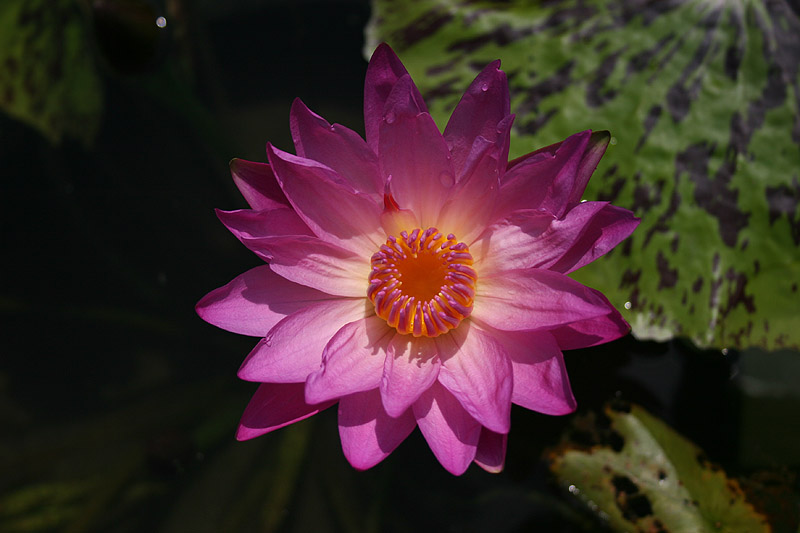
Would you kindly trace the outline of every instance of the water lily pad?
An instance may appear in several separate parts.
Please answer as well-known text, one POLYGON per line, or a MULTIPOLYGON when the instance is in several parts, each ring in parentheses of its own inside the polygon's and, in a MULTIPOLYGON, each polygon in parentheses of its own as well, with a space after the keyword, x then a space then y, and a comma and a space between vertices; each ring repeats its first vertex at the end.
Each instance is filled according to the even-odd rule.
POLYGON ((89 44, 86 20, 75 0, 4 0, 0 5, 0 109, 35 128, 54 143, 60 142, 64 136, 75 138, 89 145, 96 135, 103 106, 103 93, 89 44))
POLYGON ((373 0, 373 18, 367 29, 367 54, 381 40, 393 46, 422 90, 440 126, 477 70, 495 58, 501 58, 510 83, 513 110, 517 115, 512 135, 512 157, 587 128, 612 131, 611 146, 589 185, 585 198, 606 200, 633 209, 643 224, 623 246, 576 274, 576 278, 603 291, 624 312, 638 338, 664 340, 676 336, 688 336, 702 347, 800 347, 800 329, 795 326, 800 307, 800 73, 800 20, 789 2, 681 0, 657 2, 595 0, 539 2, 498 2, 431 0, 404 2, 373 0))
POLYGON ((639 407, 625 405, 617 408, 607 407, 603 415, 586 417, 577 421, 574 429, 559 447, 550 453, 551 468, 562 485, 584 502, 616 531, 762 532, 772 531, 769 523, 747 500, 739 483, 709 461, 699 448, 675 432, 668 426, 639 407))

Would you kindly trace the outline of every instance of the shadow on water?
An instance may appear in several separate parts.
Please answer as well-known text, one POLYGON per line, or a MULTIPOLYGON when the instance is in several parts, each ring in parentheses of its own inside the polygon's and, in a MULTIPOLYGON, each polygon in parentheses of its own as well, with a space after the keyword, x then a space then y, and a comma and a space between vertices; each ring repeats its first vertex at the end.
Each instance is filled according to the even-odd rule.
MULTIPOLYGON (((572 417, 549 417, 515 408, 506 471, 495 477, 473 467, 461 478, 453 478, 440 467, 417 431, 379 466, 363 474, 350 469, 339 448, 335 408, 272 435, 241 444, 232 440, 238 419, 255 386, 235 379, 239 363, 257 341, 217 330, 196 318, 192 306, 206 292, 258 263, 217 221, 212 209, 245 207, 230 180, 226 163, 232 156, 264 161, 264 142, 291 150, 287 112, 295 95, 328 120, 362 131, 361 104, 364 70, 362 29, 370 13, 366 1, 238 2, 231 4, 168 2, 164 10, 130 0, 96 17, 94 52, 104 88, 105 102, 100 130, 90 148, 70 139, 53 146, 32 128, 0 115, 0 194, 3 242, 1 314, 3 323, 0 368, 0 529, 19 531, 486 531, 588 531, 604 529, 587 514, 566 502, 539 457, 558 441, 572 417), (141 17, 142 6, 167 19, 168 35, 156 34, 147 49, 120 40, 150 38, 126 29, 125 16, 141 17)), ((757 387, 780 377, 751 374, 744 389, 737 380, 741 358, 696 350, 685 343, 642 343, 628 337, 606 346, 567 353, 567 363, 581 411, 596 409, 615 396, 643 405, 702 446, 713 459, 735 469, 799 464, 796 452, 768 447, 745 436, 757 419, 744 405, 754 398, 789 417, 798 412, 796 390, 776 399, 757 387)))

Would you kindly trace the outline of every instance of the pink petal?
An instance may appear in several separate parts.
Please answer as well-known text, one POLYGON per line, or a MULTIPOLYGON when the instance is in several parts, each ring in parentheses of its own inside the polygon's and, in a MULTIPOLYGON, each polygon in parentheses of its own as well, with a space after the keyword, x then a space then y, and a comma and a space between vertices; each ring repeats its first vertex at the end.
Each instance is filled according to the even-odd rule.
MULTIPOLYGON (((500 68, 500 61, 496 60, 488 65, 478 75, 465 92, 452 114, 444 131, 444 137, 450 149, 453 160, 453 166, 457 174, 461 177, 464 164, 473 148, 473 143, 476 138, 481 137, 493 145, 500 134, 498 124, 510 114, 508 82, 505 74, 500 68)), ((507 164, 507 152, 503 165, 507 164)))
POLYGON ((554 336, 562 350, 578 349, 602 344, 616 340, 627 334, 631 329, 629 325, 615 308, 609 314, 584 321, 573 323, 553 329, 549 332, 554 336))
POLYGON ((230 163, 230 168, 233 180, 247 202, 255 210, 271 209, 283 206, 289 207, 289 203, 277 182, 271 168, 268 164, 255 162, 239 159, 233 159, 230 163))
POLYGON ((569 203, 576 203, 580 202, 588 182, 605 152, 612 136, 608 131, 598 131, 592 133, 587 147, 585 151, 578 169, 575 178, 569 198, 569 203))
POLYGON ((298 157, 279 150, 269 145, 267 150, 269 159, 278 181, 287 197, 298 214, 318 237, 369 258, 385 240, 380 225, 381 206, 367 195, 356 191, 348 185, 332 170, 315 161, 298 157))
POLYGON ((569 206, 583 156, 588 146, 591 132, 585 131, 566 138, 553 154, 537 155, 512 167, 506 172, 501 185, 498 212, 506 214, 522 209, 544 209, 560 218, 569 206))
MULTIPOLYGON (((572 204, 580 202, 588 181, 593 173, 606 150, 611 138, 609 131, 597 131, 592 133, 578 168, 568 201, 572 204)), ((559 142, 552 145, 538 149, 526 155, 509 162, 508 169, 532 159, 540 159, 544 156, 552 156, 559 149, 563 142, 559 142)))
POLYGON ((481 272, 494 273, 512 269, 536 267, 567 273, 573 271, 603 255, 631 234, 639 222, 630 211, 612 206, 605 202, 586 202, 575 205, 560 221, 546 211, 521 210, 513 213, 502 221, 492 225, 481 235, 478 245, 472 247, 485 252, 481 256, 481 272))
POLYGON ((201 299, 196 306, 197 313, 204 320, 220 328, 240 334, 263 337, 282 319, 316 301, 330 299, 330 295, 302 285, 295 284, 272 272, 268 266, 264 265, 250 270, 240 275, 224 286, 214 290, 201 299))
MULTIPOLYGON (((604 202, 588 202, 578 205, 565 214, 563 220, 551 219, 549 226, 543 231, 539 231, 540 212, 517 212, 521 215, 509 217, 511 224, 518 224, 520 230, 515 239, 508 239, 504 244, 508 247, 513 240, 513 253, 520 256, 528 256, 528 262, 522 261, 517 263, 519 268, 535 267, 549 269, 568 253, 580 238, 594 223, 593 218, 608 204, 604 202)), ((505 263, 502 250, 496 250, 496 256, 505 263)), ((574 259, 580 259, 579 251, 572 255, 579 255, 574 259)), ((578 247, 584 249, 591 245, 587 242, 586 246, 578 247)), ((555 267, 553 270, 562 271, 555 267)))
POLYGON ((498 181, 504 176, 507 163, 508 152, 510 143, 510 132, 515 116, 509 115, 494 127, 495 135, 488 139, 482 135, 475 138, 467 154, 463 165, 458 173, 459 182, 474 176, 493 182, 498 181), (491 179, 485 177, 491 175, 491 179))
POLYGON ((460 179, 451 190, 448 198, 443 207, 439 219, 441 228, 451 228, 458 233, 458 238, 464 242, 470 242, 495 218, 495 208, 499 195, 501 175, 507 162, 509 134, 514 115, 510 115, 496 127, 497 133, 495 140, 490 142, 483 137, 476 138, 464 164, 460 179))
POLYGON ((469 414, 483 426, 500 433, 508 433, 510 426, 511 397, 513 385, 511 363, 502 345, 491 335, 467 321, 446 335, 436 339, 442 363, 438 381, 454 395, 469 414))
POLYGON ((440 365, 436 345, 433 339, 423 338, 415 338, 408 335, 402 335, 396 334, 389 344, 380 386, 380 391, 384 407, 389 416, 397 417, 404 413, 433 383, 438 375, 440 365))
POLYGON ((376 154, 372 151, 358 134, 347 128, 338 124, 331 125, 323 118, 309 110, 301 100, 296 99, 292 106, 290 117, 292 136, 298 156, 317 161, 332 169, 343 178, 356 190, 375 195, 383 195, 383 183, 380 176, 376 154))
POLYGON ((578 204, 566 214, 564 219, 553 223, 553 232, 561 234, 570 234, 574 236, 570 246, 556 262, 549 264, 544 263, 540 266, 561 272, 569 273, 593 261, 608 252, 629 236, 640 223, 640 219, 635 217, 631 211, 601 202, 585 202, 578 204), (594 210, 598 204, 602 205, 599 210, 594 210))
POLYGON ((496 331, 495 335, 505 348, 512 361, 514 386, 512 398, 513 403, 535 411, 550 415, 561 415, 573 412, 577 405, 571 390, 562 352, 550 332, 529 332, 525 331, 505 332, 496 331))
POLYGON ((243 244, 269 263, 274 272, 289 280, 333 295, 349 297, 364 297, 368 285, 369 265, 369 257, 360 256, 317 238, 309 236, 293 235, 258 238, 249 238, 238 235, 243 244))
POLYGON ((413 406, 413 412, 421 431, 432 451, 444 468, 454 475, 462 475, 475 457, 481 430, 480 424, 467 413, 456 398, 439 383, 434 383, 413 406))
MULTIPOLYGON (((409 74, 396 55, 389 46, 384 43, 376 48, 369 62, 366 74, 364 96, 364 112, 367 142, 373 152, 378 153, 379 128, 384 116, 386 103, 397 81, 404 76, 409 74)), ((418 89, 413 95, 420 111, 427 111, 418 89)))
POLYGON ((317 403, 338 398, 355 393, 379 388, 388 344, 395 332, 382 318, 373 315, 346 324, 338 330, 325 347, 322 356, 322 366, 315 372, 309 375, 306 384, 306 402, 317 403))
POLYGON ((505 461, 507 440, 508 435, 491 431, 484 427, 482 428, 475 459, 475 463, 485 470, 491 473, 498 473, 503 470, 505 461))
MULTIPOLYGON (((407 231, 411 228, 419 228, 420 224, 417 217, 411 210, 398 208, 389 202, 385 202, 384 210, 381 216, 381 225, 386 235, 398 236, 403 231, 407 231)), ((389 190, 391 183, 391 179, 387 183, 387 189, 386 198, 394 201, 389 190)))
POLYGON ((322 361, 324 348, 329 341, 344 324, 363 318, 368 311, 365 299, 336 299, 310 302, 302 309, 291 314, 276 324, 250 353, 245 360, 239 370, 238 375, 242 380, 261 382, 284 383, 303 382, 313 372, 318 370, 322 361))
POLYGON ((533 266, 538 260, 538 253, 551 254, 550 249, 539 244, 542 235, 546 235, 555 219, 554 215, 542 210, 521 210, 513 213, 502 220, 487 227, 477 240, 469 246, 475 260, 475 265, 483 277, 508 270, 524 269, 533 266))
POLYGON ((546 270, 534 269, 504 271, 500 274, 482 277, 477 289, 473 310, 471 317, 500 330, 542 330, 551 329, 563 325, 607 315, 612 309, 608 301, 593 290, 569 278, 563 274, 546 270))
POLYGON ((304 383, 290 383, 284 384, 266 383, 261 384, 244 411, 236 435, 237 440, 241 441, 251 439, 309 417, 331 406, 334 402, 316 405, 309 405, 304 402, 304 383))
POLYGON ((279 235, 314 235, 311 231, 291 207, 282 206, 277 208, 261 211, 248 210, 226 211, 217 209, 216 213, 221 222, 239 239, 267 237, 279 235))
MULTIPOLYGON (((606 150, 611 138, 609 131, 597 131, 592 133, 577 170, 576 177, 569 196, 568 203, 573 204, 579 203, 589 180, 606 150)), ((508 169, 531 160, 552 157, 564 142, 559 142, 542 148, 509 162, 508 169)))
POLYGON ((513 168, 523 164, 527 166, 535 164, 538 162, 546 161, 554 158, 556 149, 560 147, 563 142, 559 142, 552 145, 540 148, 508 162, 504 176, 503 183, 509 178, 514 178, 519 177, 517 173, 509 173, 513 168))
POLYGON ((353 467, 360 470, 365 470, 377 464, 389 455, 413 430, 417 422, 409 409, 397 417, 391 417, 383 410, 380 394, 376 389, 342 397, 339 402, 339 432, 344 454, 353 467))
POLYGON ((388 99, 385 117, 380 126, 379 157, 382 175, 386 179, 391 176, 391 188, 395 199, 401 208, 412 210, 419 217, 422 229, 436 225, 440 209, 448 190, 455 181, 448 148, 431 116, 426 112, 419 112, 411 94, 415 88, 407 75, 398 81, 388 99))

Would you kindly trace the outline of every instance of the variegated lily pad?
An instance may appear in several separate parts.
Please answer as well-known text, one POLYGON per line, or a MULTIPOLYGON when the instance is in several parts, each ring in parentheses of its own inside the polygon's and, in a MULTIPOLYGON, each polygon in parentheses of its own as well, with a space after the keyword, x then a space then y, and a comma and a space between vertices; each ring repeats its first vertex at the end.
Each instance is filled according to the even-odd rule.
POLYGON ((772 531, 767 519, 749 503, 738 481, 728 477, 724 471, 709 461, 700 449, 638 406, 620 405, 615 408, 607 407, 604 414, 577 419, 571 436, 550 453, 551 469, 564 487, 584 502, 616 531, 766 532, 772 531))
POLYGON ((0 109, 37 129, 52 142, 57 143, 65 136, 76 138, 87 144, 91 143, 97 131, 103 104, 102 87, 95 68, 93 56, 88 45, 86 21, 76 0, 3 0, 0 4, 0 109))
POLYGON ((513 110, 517 115, 512 136, 512 157, 551 143, 582 129, 611 130, 612 144, 586 191, 586 199, 608 200, 635 211, 644 220, 633 236, 614 252, 576 273, 577 279, 604 292, 624 313, 639 338, 660 340, 686 335, 702 347, 800 347, 800 208, 800 21, 787 0, 679 0, 661 1, 559 0, 540 2, 426 0, 408 1, 373 0, 373 18, 368 28, 367 54, 381 40, 394 47, 422 90, 440 127, 475 73, 488 62, 500 57, 510 82, 513 110))

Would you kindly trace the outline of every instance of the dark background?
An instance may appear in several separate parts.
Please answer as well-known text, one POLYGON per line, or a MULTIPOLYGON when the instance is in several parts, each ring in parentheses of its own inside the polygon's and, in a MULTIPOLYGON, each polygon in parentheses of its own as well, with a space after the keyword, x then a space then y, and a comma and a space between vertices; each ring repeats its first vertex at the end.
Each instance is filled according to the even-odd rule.
MULTIPOLYGON (((236 380, 236 369, 257 340, 221 331, 199 320, 192 307, 203 295, 260 262, 218 223, 213 208, 246 208, 230 179, 227 163, 233 157, 263 161, 266 141, 291 152, 287 113, 296 96, 322 116, 363 133, 361 110, 364 73, 363 30, 370 13, 366 0, 157 3, 128 0, 96 7, 90 19, 93 53, 104 83, 105 107, 101 127, 92 147, 68 139, 56 146, 22 123, 0 114, 0 229, 2 241, 0 312, 0 531, 485 531, 592 531, 604 528, 552 481, 541 454, 560 440, 572 417, 553 418, 514 408, 506 472, 492 476, 474 466, 460 479, 445 473, 417 431, 385 461, 365 474, 354 471, 341 455, 334 409, 297 425, 243 444, 233 440, 238 419, 256 385, 236 380), (142 15, 149 24, 158 15, 167 16, 167 28, 154 32, 126 32, 142 15)), ((639 402, 701 445, 712 459, 739 475, 764 467, 777 471, 783 487, 796 483, 785 458, 761 446, 754 461, 742 462, 742 392, 736 381, 741 354, 697 350, 683 340, 664 344, 638 342, 629 337, 606 346, 566 354, 580 411, 595 410, 611 399, 639 402)))

